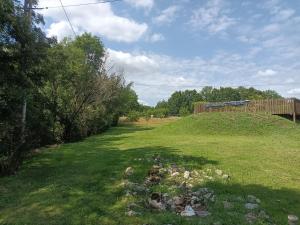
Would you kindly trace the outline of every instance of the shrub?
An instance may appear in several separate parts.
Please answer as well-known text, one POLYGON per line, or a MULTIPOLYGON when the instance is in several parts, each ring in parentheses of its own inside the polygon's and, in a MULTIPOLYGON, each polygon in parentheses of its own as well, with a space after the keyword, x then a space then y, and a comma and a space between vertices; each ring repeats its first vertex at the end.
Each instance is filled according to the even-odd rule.
POLYGON ((140 116, 139 112, 135 111, 130 111, 132 112, 129 112, 127 116, 127 120, 131 122, 135 122, 139 120, 140 116))

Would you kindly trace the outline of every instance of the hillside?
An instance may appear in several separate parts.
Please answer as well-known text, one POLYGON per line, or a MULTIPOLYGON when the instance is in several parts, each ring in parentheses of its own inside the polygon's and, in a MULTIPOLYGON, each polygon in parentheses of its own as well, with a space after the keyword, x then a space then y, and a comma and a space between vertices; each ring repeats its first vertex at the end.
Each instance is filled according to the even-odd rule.
POLYGON ((292 130, 299 133, 299 126, 294 124, 293 122, 282 117, 265 114, 234 113, 202 113, 202 114, 186 117, 174 123, 161 127, 162 131, 167 132, 171 134, 178 134, 182 133, 194 135, 245 135, 247 136, 252 135, 265 135, 293 133, 292 130))
POLYGON ((16 175, 0 179, 0 224, 99 224, 103 225, 178 224, 192 225, 197 224, 250 224, 287 224, 287 214, 300 215, 300 151, 299 126, 285 119, 275 116, 243 114, 214 113, 195 115, 179 119, 152 123, 150 121, 142 123, 121 125, 101 135, 91 137, 81 142, 54 146, 36 151, 33 158, 28 159, 16 175), (186 195, 181 186, 183 181, 187 182, 189 188, 194 191, 207 187, 213 193, 214 201, 205 202, 201 209, 210 213, 206 216, 186 218, 176 214, 168 209, 160 212, 149 208, 148 199, 154 193, 168 193, 169 198, 186 195), (168 170, 176 165, 179 171, 178 176, 164 175, 160 181, 147 187, 147 191, 143 189, 152 165, 161 164, 162 170, 168 170), (258 201, 258 208, 249 211, 245 206, 253 194, 258 201), (130 166, 133 170, 132 175, 125 176, 124 172, 130 166), (184 179, 185 171, 190 171, 191 179, 184 179), (128 215, 132 206, 137 214, 128 215), (133 188, 140 190, 134 195, 133 188))

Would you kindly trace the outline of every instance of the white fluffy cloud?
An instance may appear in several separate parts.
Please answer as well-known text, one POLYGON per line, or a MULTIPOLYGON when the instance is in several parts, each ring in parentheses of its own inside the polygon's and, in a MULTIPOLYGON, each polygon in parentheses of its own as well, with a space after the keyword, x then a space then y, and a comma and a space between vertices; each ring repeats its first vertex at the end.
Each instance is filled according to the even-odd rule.
MULTIPOLYGON (((131 19, 119 16, 114 13, 109 2, 106 4, 90 5, 78 7, 70 7, 66 8, 67 12, 68 13, 72 24, 75 30, 79 33, 86 32, 90 32, 101 37, 105 37, 110 40, 121 42, 133 42, 139 40, 144 35, 148 28, 148 25, 144 23, 139 23, 131 19)), ((47 34, 50 36, 54 35, 61 39, 62 37, 71 35, 71 29, 65 17, 61 8, 50 8, 42 12, 46 18, 50 18, 53 22, 47 30, 47 34)), ((40 6, 55 6, 59 5, 59 1, 50 1, 42 0, 40 2, 40 6)), ((72 4, 76 4, 78 0, 64 0, 64 5, 72 4)))
POLYGON ((125 0, 125 2, 137 8, 143 8, 150 9, 152 8, 154 4, 154 0, 125 0))
POLYGON ((291 89, 297 88, 297 82, 300 83, 300 76, 297 77, 299 65, 294 65, 294 67, 286 68, 285 65, 280 66, 274 65, 274 69, 264 69, 262 65, 249 61, 240 55, 234 54, 220 53, 211 58, 207 59, 197 57, 190 59, 180 59, 164 55, 145 53, 128 53, 119 51, 109 50, 110 62, 118 68, 124 69, 126 79, 128 82, 133 81, 135 90, 136 90, 141 100, 153 105, 158 101, 162 99, 167 99, 171 93, 177 90, 194 89, 200 90, 203 86, 209 85, 217 87, 222 86, 253 86, 260 89, 274 89, 284 96, 300 96, 295 90, 291 92, 291 89), (273 78, 271 80, 265 81, 269 78, 273 78), (288 83, 289 80, 294 82, 288 83))
POLYGON ((223 0, 212 0, 207 2, 205 6, 194 10, 189 22, 192 26, 193 28, 198 29, 205 31, 207 31, 211 34, 214 34, 225 31, 236 23, 236 20, 228 15, 227 14, 227 10, 225 10, 225 4, 223 0))
POLYGON ((158 33, 156 33, 152 34, 149 38, 149 42, 153 42, 152 43, 161 41, 165 40, 165 38, 162 34, 158 33))
POLYGON ((180 7, 176 5, 173 5, 169 7, 162 11, 160 15, 154 18, 153 20, 155 23, 160 25, 165 24, 170 24, 175 18, 177 12, 179 11, 180 7))
POLYGON ((288 91, 288 94, 293 95, 300 95, 300 88, 294 88, 296 89, 292 89, 288 91))
POLYGON ((258 77, 271 77, 276 75, 277 73, 278 72, 271 69, 265 69, 267 70, 262 70, 258 71, 257 75, 255 76, 258 77))

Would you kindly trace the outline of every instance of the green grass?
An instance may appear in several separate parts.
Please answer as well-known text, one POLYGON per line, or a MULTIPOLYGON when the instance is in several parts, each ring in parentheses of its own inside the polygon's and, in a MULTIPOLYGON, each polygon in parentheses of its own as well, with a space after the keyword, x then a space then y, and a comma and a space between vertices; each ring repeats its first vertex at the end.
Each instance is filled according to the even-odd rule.
POLYGON ((240 196, 244 197, 251 193, 262 200, 261 206, 273 219, 276 224, 281 225, 287 224, 287 214, 293 214, 300 215, 300 127, 285 119, 275 116, 221 113, 215 113, 187 117, 168 124, 126 125, 114 128, 103 134, 89 138, 82 142, 61 145, 60 147, 44 149, 41 153, 26 161, 19 172, 13 176, 0 178, 0 224, 26 225, 41 224, 110 224, 134 225, 149 224, 211 224, 217 220, 229 225, 244 224, 239 214, 244 215, 243 205, 237 205, 235 211, 230 213, 223 209, 219 201, 240 196), (132 217, 125 216, 126 206, 132 199, 125 197, 124 190, 121 184, 123 180, 123 172, 128 166, 132 166, 135 170, 132 180, 142 182, 153 162, 147 160, 155 154, 159 154, 165 159, 190 169, 220 168, 231 176, 230 182, 208 182, 201 185, 210 187, 216 192, 218 200, 213 209, 210 219, 184 218, 171 213, 161 213, 144 211, 142 216, 132 217), (141 157, 142 161, 134 160, 141 157))

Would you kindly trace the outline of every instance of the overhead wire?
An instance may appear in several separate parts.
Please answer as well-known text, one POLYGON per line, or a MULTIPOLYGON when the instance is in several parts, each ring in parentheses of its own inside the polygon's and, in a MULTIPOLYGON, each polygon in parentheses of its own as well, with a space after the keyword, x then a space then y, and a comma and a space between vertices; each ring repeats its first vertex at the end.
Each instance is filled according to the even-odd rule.
MULTIPOLYGON (((123 0, 101 0, 101 1, 85 3, 74 4, 64 5, 64 8, 73 7, 85 6, 90 5, 103 4, 108 3, 119 2, 123 0)), ((47 6, 43 7, 35 7, 31 9, 37 10, 50 9, 61 8, 61 6, 47 6)))
POLYGON ((68 15, 62 2, 62 0, 59 0, 61 5, 61 9, 62 8, 67 19, 73 33, 76 38, 77 35, 72 24, 68 15))

